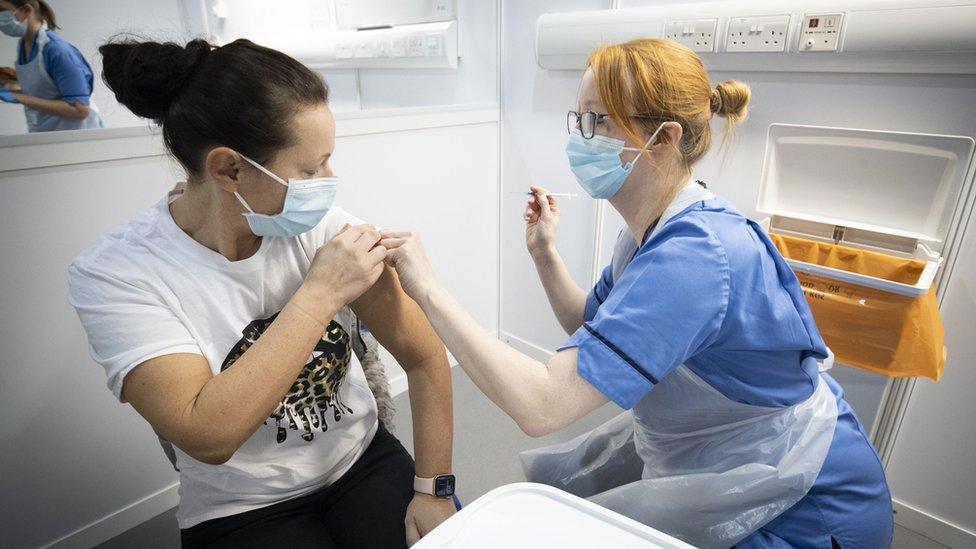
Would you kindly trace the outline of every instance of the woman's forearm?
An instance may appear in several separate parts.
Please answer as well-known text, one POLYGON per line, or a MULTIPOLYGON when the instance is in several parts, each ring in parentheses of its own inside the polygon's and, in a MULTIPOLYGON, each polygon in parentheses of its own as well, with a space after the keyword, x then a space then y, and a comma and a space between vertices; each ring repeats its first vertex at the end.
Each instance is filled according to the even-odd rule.
POLYGON ((371 251, 381 236, 369 226, 361 225, 356 227, 345 227, 317 252, 303 283, 263 333, 246 333, 244 344, 224 370, 214 376, 206 359, 196 354, 172 354, 148 360, 127 375, 123 385, 123 394, 157 431, 192 456, 208 463, 221 463, 231 457, 270 415, 290 389, 337 312, 376 281, 384 254, 371 251))
POLYGON ((195 433, 194 440, 210 441, 213 461, 226 461, 266 420, 287 393, 306 364, 312 351, 321 338, 326 324, 340 308, 335 304, 312 306, 300 289, 264 333, 228 368, 208 381, 185 411, 182 422, 195 433))
POLYGON ((87 117, 90 111, 90 107, 79 103, 69 103, 60 99, 52 100, 44 99, 21 93, 14 93, 14 97, 23 105, 45 113, 68 118, 83 118, 87 117))
POLYGON ((357 314, 368 326, 381 345, 391 352, 407 375, 414 431, 414 449, 417 475, 427 478, 450 473, 452 468, 453 415, 451 372, 444 347, 417 304, 404 293, 394 270, 388 267, 374 285, 350 305, 357 314))
POLYGON ((440 355, 407 371, 409 394, 412 416, 416 475, 425 479, 452 472, 453 420, 452 385, 449 365, 443 351, 440 355))
POLYGON ((553 247, 531 254, 552 309, 563 329, 570 335, 574 332, 583 324, 586 298, 586 293, 572 278, 557 250, 553 247))

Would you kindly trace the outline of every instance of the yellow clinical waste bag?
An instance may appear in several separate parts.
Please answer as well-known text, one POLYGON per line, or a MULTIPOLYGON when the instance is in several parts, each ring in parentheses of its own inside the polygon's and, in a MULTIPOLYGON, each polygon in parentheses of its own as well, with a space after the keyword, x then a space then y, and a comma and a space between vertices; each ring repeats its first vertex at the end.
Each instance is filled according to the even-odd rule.
MULTIPOLYGON (((939 381, 945 364, 944 330, 937 303, 934 287, 920 297, 909 297, 812 274, 796 272, 822 336, 835 355, 836 362, 892 377, 923 376, 939 381)), ((771 233, 770 237, 785 258, 901 283, 915 284, 926 264, 922 262, 844 246, 771 233)))

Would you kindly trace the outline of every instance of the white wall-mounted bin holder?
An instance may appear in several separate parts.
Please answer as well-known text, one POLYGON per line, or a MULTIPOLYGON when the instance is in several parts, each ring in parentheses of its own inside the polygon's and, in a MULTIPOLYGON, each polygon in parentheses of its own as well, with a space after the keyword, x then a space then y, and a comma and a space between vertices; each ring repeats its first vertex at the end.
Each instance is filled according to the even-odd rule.
POLYGON ((768 131, 757 210, 770 218, 764 221, 770 232, 877 252, 924 262, 926 266, 915 284, 907 284, 791 259, 786 260, 795 271, 821 276, 910 297, 918 297, 929 292, 940 266, 945 243, 957 204, 966 195, 972 182, 965 180, 975 142, 971 137, 782 124, 771 124, 768 131))

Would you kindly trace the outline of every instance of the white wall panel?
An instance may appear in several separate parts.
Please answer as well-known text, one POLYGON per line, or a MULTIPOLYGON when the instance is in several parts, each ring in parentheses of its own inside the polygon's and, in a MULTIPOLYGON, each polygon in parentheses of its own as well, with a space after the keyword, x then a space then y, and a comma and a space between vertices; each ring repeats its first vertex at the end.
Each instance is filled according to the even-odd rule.
MULTIPOLYGON (((502 219, 502 333, 516 336, 531 344, 552 350, 567 338, 553 316, 531 260, 525 248, 522 215, 526 199, 507 192, 528 190, 529 185, 542 185, 555 192, 581 192, 568 168, 564 150, 567 135, 565 123, 567 110, 575 109, 580 73, 569 71, 544 71, 537 66, 534 55, 535 22, 539 14, 549 11, 574 11, 608 7, 610 2, 599 0, 548 0, 518 1, 503 1, 502 68, 503 188, 502 219)), ((561 201, 562 223, 558 235, 558 246, 574 279, 583 286, 588 286, 592 264, 594 203, 584 196, 574 199, 561 201)))

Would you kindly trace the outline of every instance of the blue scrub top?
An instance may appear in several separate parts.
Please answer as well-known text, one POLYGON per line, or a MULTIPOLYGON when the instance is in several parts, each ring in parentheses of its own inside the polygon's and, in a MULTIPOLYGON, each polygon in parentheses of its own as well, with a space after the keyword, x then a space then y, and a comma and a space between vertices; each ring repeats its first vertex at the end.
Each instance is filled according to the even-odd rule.
POLYGON ((789 406, 810 397, 819 377, 828 384, 838 402, 838 420, 831 446, 814 486, 801 501, 736 546, 740 548, 801 547, 883 547, 890 546, 893 527, 890 496, 881 463, 838 384, 829 375, 819 373, 818 361, 828 354, 796 277, 763 230, 719 197, 693 203, 668 221, 638 248, 617 281, 609 265, 587 299, 583 324, 560 349, 578 347, 578 374, 623 408, 631 408, 677 366, 684 364, 732 401, 759 406, 789 406))
MULTIPOLYGON (((94 76, 91 67, 79 50, 52 31, 46 31, 49 41, 43 52, 44 67, 59 90, 62 100, 72 104, 78 104, 89 105, 93 87, 94 76)), ((25 58, 24 54, 23 39, 18 42, 18 64, 23 65, 36 58, 38 51, 35 34, 35 42, 31 50, 30 56, 25 58)))
POLYGON ((638 249, 618 280, 614 280, 609 265, 586 301, 585 323, 562 348, 579 347, 578 368, 580 375, 623 408, 631 408, 672 370, 683 363, 734 402, 764 406, 788 406, 807 399, 816 387, 819 360, 828 356, 796 277, 762 229, 719 198, 696 202, 670 219, 638 249))

